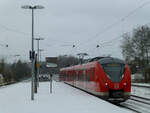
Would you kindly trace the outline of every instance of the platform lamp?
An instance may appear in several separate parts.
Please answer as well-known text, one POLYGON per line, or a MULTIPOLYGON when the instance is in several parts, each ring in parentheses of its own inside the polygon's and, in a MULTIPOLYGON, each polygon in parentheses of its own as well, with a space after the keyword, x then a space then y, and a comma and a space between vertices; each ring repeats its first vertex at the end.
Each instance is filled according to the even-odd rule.
POLYGON ((32 13, 32 46, 31 44, 32 48, 31 47, 32 51, 31 49, 31 54, 32 68, 32 76, 31 89, 31 100, 34 100, 34 75, 35 77, 34 72, 34 64, 35 60, 34 56, 35 58, 34 52, 35 54, 34 49, 34 10, 37 9, 43 9, 44 7, 40 5, 30 6, 32 5, 25 5, 20 8, 27 9, 31 9, 32 13))

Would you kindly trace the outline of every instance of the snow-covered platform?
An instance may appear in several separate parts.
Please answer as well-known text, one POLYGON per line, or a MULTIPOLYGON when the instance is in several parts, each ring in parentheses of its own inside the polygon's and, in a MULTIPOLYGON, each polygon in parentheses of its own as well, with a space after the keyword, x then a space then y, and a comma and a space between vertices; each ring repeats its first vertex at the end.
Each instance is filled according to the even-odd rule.
POLYGON ((105 101, 97 98, 77 89, 74 88, 63 83, 57 82, 53 82, 53 92, 54 93, 50 94, 49 87, 49 82, 41 82, 37 94, 35 94, 35 100, 31 102, 31 83, 29 82, 21 82, 23 83, 19 83, 8 86, 2 87, 0 87, 0 113, 127 113, 132 111, 125 110, 127 109, 120 108, 105 101))

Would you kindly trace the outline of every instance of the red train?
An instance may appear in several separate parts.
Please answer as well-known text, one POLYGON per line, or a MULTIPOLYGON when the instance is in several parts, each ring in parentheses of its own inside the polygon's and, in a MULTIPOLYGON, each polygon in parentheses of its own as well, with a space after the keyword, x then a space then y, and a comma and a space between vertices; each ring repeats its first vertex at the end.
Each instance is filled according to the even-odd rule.
POLYGON ((110 57, 96 57, 87 63, 64 68, 60 69, 60 80, 86 91, 100 97, 109 101, 116 102, 122 102, 126 100, 130 97, 131 87, 131 73, 128 65, 123 61, 119 59, 110 57))

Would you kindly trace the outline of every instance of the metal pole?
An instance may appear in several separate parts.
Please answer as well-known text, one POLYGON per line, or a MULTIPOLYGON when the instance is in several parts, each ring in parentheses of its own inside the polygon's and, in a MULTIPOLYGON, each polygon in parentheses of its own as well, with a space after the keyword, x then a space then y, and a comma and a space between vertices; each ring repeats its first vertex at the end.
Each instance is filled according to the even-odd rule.
POLYGON ((39 49, 39 61, 41 65, 42 61, 42 53, 40 52, 45 51, 43 49, 39 49))
POLYGON ((40 67, 40 55, 39 42, 39 41, 44 39, 41 38, 35 38, 36 41, 37 39, 37 65, 38 63, 37 70, 37 85, 39 88, 39 79, 40 69, 39 65, 40 67))
POLYGON ((34 8, 32 8, 32 46, 31 44, 32 48, 32 60, 31 58, 32 62, 32 77, 31 90, 31 100, 34 100, 34 60, 35 62, 34 57, 34 8))
POLYGON ((37 78, 38 80, 37 73, 37 53, 35 56, 35 60, 34 65, 35 63, 34 67, 35 65, 34 70, 34 75, 35 73, 34 82, 34 92, 37 93, 37 78))
POLYGON ((50 72, 50 93, 52 93, 52 74, 50 72))
MULTIPOLYGON (((41 50, 39 48, 39 60, 40 66, 42 64, 41 61, 41 50)), ((40 72, 42 72, 40 68, 39 70, 39 74, 43 74, 40 72)))
MULTIPOLYGON (((39 40, 37 40, 37 46, 38 50, 37 61, 39 67, 39 41, 39 40)), ((37 69, 37 85, 39 88, 39 68, 38 66, 37 69)))
POLYGON ((40 50, 39 56, 40 60, 40 65, 41 63, 41 52, 40 50))
POLYGON ((36 66, 34 66, 35 60, 34 56, 35 57, 34 53, 35 55, 34 48, 34 9, 42 9, 45 7, 38 5, 33 6, 27 5, 25 5, 20 8, 27 9, 31 9, 32 11, 32 45, 31 46, 32 48, 30 52, 30 56, 32 65, 32 76, 31 89, 31 100, 34 100, 34 83, 35 75, 35 71, 34 67, 36 66))

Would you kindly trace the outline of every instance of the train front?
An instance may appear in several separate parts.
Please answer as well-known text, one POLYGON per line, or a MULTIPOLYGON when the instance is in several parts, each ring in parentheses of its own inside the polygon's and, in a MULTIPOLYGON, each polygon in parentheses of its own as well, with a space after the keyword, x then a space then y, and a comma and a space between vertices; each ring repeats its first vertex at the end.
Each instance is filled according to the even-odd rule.
POLYGON ((105 92, 103 96, 110 101, 115 102, 122 102, 126 100, 130 97, 131 87, 131 73, 129 68, 127 64, 125 64, 125 62, 121 60, 116 58, 108 57, 109 58, 104 58, 99 60, 99 64, 101 65, 101 71, 102 71, 100 76, 102 77, 100 85, 102 92, 105 92))

